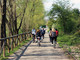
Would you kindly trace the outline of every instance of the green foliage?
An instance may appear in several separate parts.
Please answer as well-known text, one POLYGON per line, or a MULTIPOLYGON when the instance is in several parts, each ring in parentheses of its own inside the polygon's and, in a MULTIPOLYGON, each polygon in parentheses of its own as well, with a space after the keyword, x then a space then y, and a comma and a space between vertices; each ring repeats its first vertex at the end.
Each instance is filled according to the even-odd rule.
POLYGON ((59 44, 63 46, 65 45, 69 46, 73 46, 79 44, 80 42, 80 37, 78 37, 74 35, 61 35, 63 36, 59 36, 58 39, 59 44))
POLYGON ((75 49, 75 53, 79 53, 79 49, 75 49))
POLYGON ((69 47, 68 51, 71 52, 71 48, 69 47))
POLYGON ((52 26, 56 21, 52 19, 50 19, 47 24, 47 26, 50 28, 48 29, 52 28, 52 26))
POLYGON ((42 25, 42 28, 46 28, 46 25, 42 25))
POLYGON ((80 37, 80 30, 78 31, 73 35, 80 37))
MULTIPOLYGON (((19 33, 31 31, 33 27, 36 28, 36 29, 45 24, 44 15, 44 7, 42 1, 43 0, 9 0, 11 1, 8 0, 6 4, 7 4, 7 9, 6 10, 7 14, 6 12, 7 22, 6 23, 8 27, 6 28, 7 34, 8 35, 13 35, 17 34, 18 31, 19 33), (21 27, 20 29, 18 28, 21 27)), ((1 12, 0 17, 0 25, 1 23, 2 15, 1 11, 2 13, 1 5, 0 7, 0 14, 1 12)))
POLYGON ((0 58, 0 60, 5 60, 9 58, 5 57, 4 58, 0 58))
POLYGON ((24 19, 25 19, 23 22, 22 30, 27 30, 27 31, 32 29, 33 28, 37 29, 38 28, 42 25, 46 24, 45 23, 44 16, 44 9, 43 4, 41 0, 29 0, 29 2, 28 2, 26 11, 24 19), (25 28, 24 26, 25 23, 25 28))
POLYGON ((73 32, 80 28, 80 23, 78 23, 80 20, 80 19, 78 20, 80 14, 79 9, 72 9, 70 4, 69 1, 70 0, 58 0, 57 2, 53 4, 53 8, 52 9, 49 13, 50 18, 54 19, 52 20, 56 19, 56 23, 55 23, 49 20, 48 28, 49 26, 51 28, 53 23, 54 26, 56 24, 56 27, 61 31, 59 32, 63 32, 69 34, 72 32, 73 32), (50 23, 51 23, 51 24, 50 25, 50 23))

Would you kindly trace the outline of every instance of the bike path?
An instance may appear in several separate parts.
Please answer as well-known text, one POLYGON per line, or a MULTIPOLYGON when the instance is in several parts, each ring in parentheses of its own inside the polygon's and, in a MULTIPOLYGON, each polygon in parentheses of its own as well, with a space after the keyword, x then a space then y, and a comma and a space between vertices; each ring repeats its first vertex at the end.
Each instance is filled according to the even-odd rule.
POLYGON ((65 54, 61 48, 59 48, 58 44, 56 48, 52 47, 54 46, 50 44, 52 43, 49 42, 49 37, 47 33, 46 32, 44 40, 43 41, 42 43, 41 41, 41 46, 40 47, 36 44, 38 43, 31 43, 29 47, 27 49, 25 44, 24 48, 23 46, 21 49, 11 56, 10 56, 8 60, 72 60, 68 58, 65 54))

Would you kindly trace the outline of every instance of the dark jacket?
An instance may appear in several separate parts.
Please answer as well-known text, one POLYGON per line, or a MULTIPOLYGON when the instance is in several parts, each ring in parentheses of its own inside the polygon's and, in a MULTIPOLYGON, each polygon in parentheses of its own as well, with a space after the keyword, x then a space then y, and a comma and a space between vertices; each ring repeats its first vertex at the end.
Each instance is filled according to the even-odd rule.
POLYGON ((41 37, 41 32, 37 32, 36 35, 36 37, 41 37))

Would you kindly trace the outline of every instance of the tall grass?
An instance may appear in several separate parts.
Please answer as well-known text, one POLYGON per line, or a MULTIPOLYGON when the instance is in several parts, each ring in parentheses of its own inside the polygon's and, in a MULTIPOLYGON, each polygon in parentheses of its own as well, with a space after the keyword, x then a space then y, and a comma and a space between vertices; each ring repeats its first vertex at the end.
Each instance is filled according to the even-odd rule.
POLYGON ((73 35, 60 35, 62 36, 58 36, 58 42, 60 45, 61 46, 67 45, 68 46, 73 46, 79 44, 80 44, 80 37, 73 35))

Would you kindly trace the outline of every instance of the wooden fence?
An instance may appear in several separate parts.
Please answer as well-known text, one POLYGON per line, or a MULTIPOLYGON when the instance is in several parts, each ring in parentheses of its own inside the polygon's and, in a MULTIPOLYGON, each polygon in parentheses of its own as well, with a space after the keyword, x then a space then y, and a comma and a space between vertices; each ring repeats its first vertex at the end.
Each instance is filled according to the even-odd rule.
POLYGON ((1 48, 0 55, 1 56, 3 52, 3 57, 5 57, 5 48, 6 46, 9 54, 11 49, 12 52, 14 48, 18 46, 21 42, 31 37, 31 33, 24 33, 22 34, 18 34, 13 36, 0 39, 0 42, 3 41, 3 44, 1 48))

